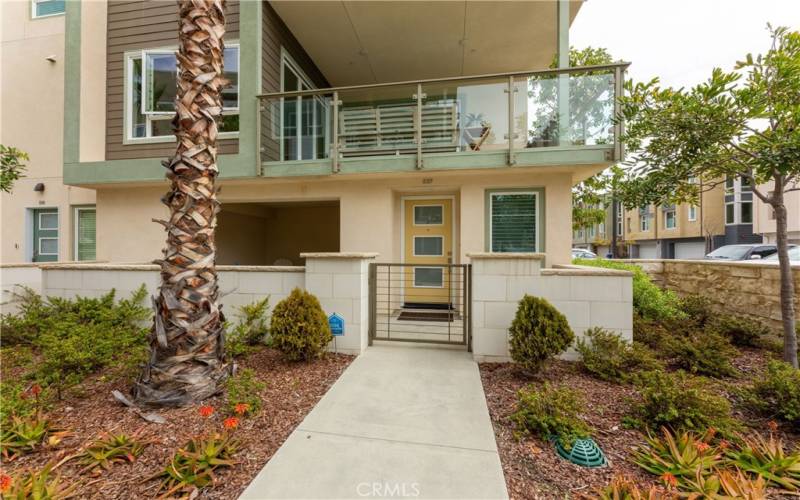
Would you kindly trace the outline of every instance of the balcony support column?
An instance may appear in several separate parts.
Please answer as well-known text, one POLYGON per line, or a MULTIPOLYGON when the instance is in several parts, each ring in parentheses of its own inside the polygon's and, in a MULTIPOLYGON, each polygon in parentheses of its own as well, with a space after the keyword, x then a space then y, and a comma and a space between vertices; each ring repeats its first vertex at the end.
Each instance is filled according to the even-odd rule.
MULTIPOLYGON (((560 146, 565 146, 569 145, 568 141, 570 129, 570 74, 559 74, 557 78, 558 94, 558 128, 559 132, 558 137, 560 146)), ((570 0, 557 0, 557 61, 559 69, 570 68, 569 55, 569 26, 570 22, 569 17, 570 0)))

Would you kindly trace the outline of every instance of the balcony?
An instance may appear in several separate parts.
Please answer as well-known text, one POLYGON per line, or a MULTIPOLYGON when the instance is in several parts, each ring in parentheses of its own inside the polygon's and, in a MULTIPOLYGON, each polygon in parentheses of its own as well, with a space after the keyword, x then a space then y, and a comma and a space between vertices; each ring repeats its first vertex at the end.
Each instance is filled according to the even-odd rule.
POLYGON ((279 176, 452 169, 497 168, 515 166, 589 164, 605 165, 622 157, 619 139, 621 124, 613 122, 628 62, 607 65, 372 84, 262 94, 258 96, 260 109, 258 124, 263 176, 279 176))

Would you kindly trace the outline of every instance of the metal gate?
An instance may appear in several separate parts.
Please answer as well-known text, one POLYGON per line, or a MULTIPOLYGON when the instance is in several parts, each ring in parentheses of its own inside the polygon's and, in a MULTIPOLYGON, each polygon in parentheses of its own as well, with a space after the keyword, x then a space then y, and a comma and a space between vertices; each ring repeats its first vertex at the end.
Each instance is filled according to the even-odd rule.
POLYGON ((461 345, 471 351, 471 264, 426 265, 391 263, 371 263, 369 278, 370 308, 370 346, 374 340, 461 345))

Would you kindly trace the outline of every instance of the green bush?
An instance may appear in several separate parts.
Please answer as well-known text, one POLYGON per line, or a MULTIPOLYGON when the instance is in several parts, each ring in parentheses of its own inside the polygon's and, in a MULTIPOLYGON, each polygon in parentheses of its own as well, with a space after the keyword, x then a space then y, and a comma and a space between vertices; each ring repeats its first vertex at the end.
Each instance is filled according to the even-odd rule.
POLYGON ((680 298, 680 308, 697 326, 702 327, 706 325, 712 319, 716 316, 712 308, 712 301, 707 297, 700 295, 688 295, 680 298))
POLYGON ((525 295, 520 301, 515 317, 510 328, 510 351, 512 359, 521 365, 527 370, 533 372, 538 371, 543 363, 552 356, 562 353, 567 349, 574 339, 574 334, 569 325, 565 316, 561 313, 546 300, 542 298, 525 295))
POLYGON ((660 357, 665 357, 665 352, 673 336, 662 324, 656 321, 643 318, 636 313, 633 318, 633 341, 645 345, 654 351, 660 357))
MULTIPOLYGON (((17 313, 2 317, 2 338, 5 343, 7 331, 15 344, 28 344, 36 359, 25 375, 36 380, 44 386, 52 385, 58 391, 65 386, 79 382, 87 375, 107 366, 129 368, 144 359, 147 347, 147 331, 144 321, 150 317, 151 311, 142 304, 147 294, 144 285, 128 299, 115 301, 115 290, 98 298, 78 297, 74 299, 51 297, 44 299, 29 290, 24 294, 17 313)), ((10 381, 3 381, 0 393, 2 406, 18 407, 23 412, 23 405, 18 405, 15 398, 19 395, 19 389, 7 385, 10 381)))
POLYGON ((698 375, 705 375, 713 377, 735 376, 738 372, 731 363, 731 359, 738 354, 737 350, 732 346, 728 339, 711 330, 706 330, 696 331, 688 335, 678 335, 665 346, 666 354, 672 358, 672 364, 698 375))
POLYGON ((238 308, 239 320, 228 335, 227 341, 226 350, 231 356, 237 357, 250 351, 250 347, 257 345, 263 342, 268 332, 267 319, 266 315, 269 307, 269 297, 265 297, 264 299, 242 306, 238 308))
POLYGON ((260 411, 262 398, 259 393, 266 388, 266 383, 259 381, 254 370, 249 368, 241 369, 234 377, 229 378, 226 384, 229 408, 232 413, 254 415, 260 411), (247 405, 245 412, 237 412, 236 407, 241 404, 247 405))
POLYGON ((720 315, 712 321, 713 329, 728 338, 734 345, 742 347, 760 347, 762 344, 762 339, 768 337, 770 333, 769 328, 754 320, 742 317, 736 317, 728 315, 720 315))
POLYGON ((539 390, 532 384, 518 392, 518 402, 517 411, 510 416, 519 431, 524 434, 533 433, 544 439, 548 439, 552 436, 557 436, 564 447, 569 448, 576 439, 584 438, 590 435, 591 429, 579 416, 583 402, 579 394, 575 391, 566 387, 552 387, 547 383, 539 390))
POLYGON ((691 377, 682 371, 672 373, 657 370, 638 374, 635 379, 640 399, 633 404, 631 415, 624 420, 629 425, 654 432, 663 426, 678 430, 691 430, 703 432, 711 426, 727 434, 739 427, 731 417, 731 407, 727 399, 705 392, 704 387, 708 384, 701 378, 691 377))
POLYGON ((288 360, 306 360, 323 355, 326 347, 333 338, 326 316, 317 298, 311 293, 295 288, 289 296, 277 304, 273 312, 270 330, 273 347, 281 351, 288 360))
POLYGON ((649 277, 639 266, 603 259, 574 259, 574 264, 612 269, 629 271, 633 273, 633 306, 635 311, 645 319, 664 320, 672 318, 685 318, 685 313, 681 310, 679 298, 671 291, 661 289, 653 283, 649 277))
POLYGON ((584 334, 585 339, 578 339, 577 348, 582 357, 581 364, 586 371, 603 380, 618 382, 627 381, 636 372, 663 368, 663 364, 659 362, 647 347, 637 342, 629 343, 624 341, 614 332, 595 327, 587 330, 584 334))
POLYGON ((769 417, 774 417, 789 423, 796 429, 800 431, 800 370, 793 368, 790 364, 780 361, 770 361, 764 374, 754 382, 754 386, 746 391, 747 401, 752 407, 769 417))

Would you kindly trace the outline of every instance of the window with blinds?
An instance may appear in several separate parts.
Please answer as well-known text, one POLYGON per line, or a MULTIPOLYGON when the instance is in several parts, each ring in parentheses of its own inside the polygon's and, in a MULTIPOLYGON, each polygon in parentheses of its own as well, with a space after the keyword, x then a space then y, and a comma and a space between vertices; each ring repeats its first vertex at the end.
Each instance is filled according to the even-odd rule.
POLYGON ((537 232, 539 228, 537 222, 537 192, 514 192, 512 193, 493 193, 490 197, 490 224, 491 252, 537 252, 537 232))
POLYGON ((77 226, 76 230, 77 248, 77 260, 81 261, 88 260, 96 260, 96 211, 93 209, 77 209, 77 226))

